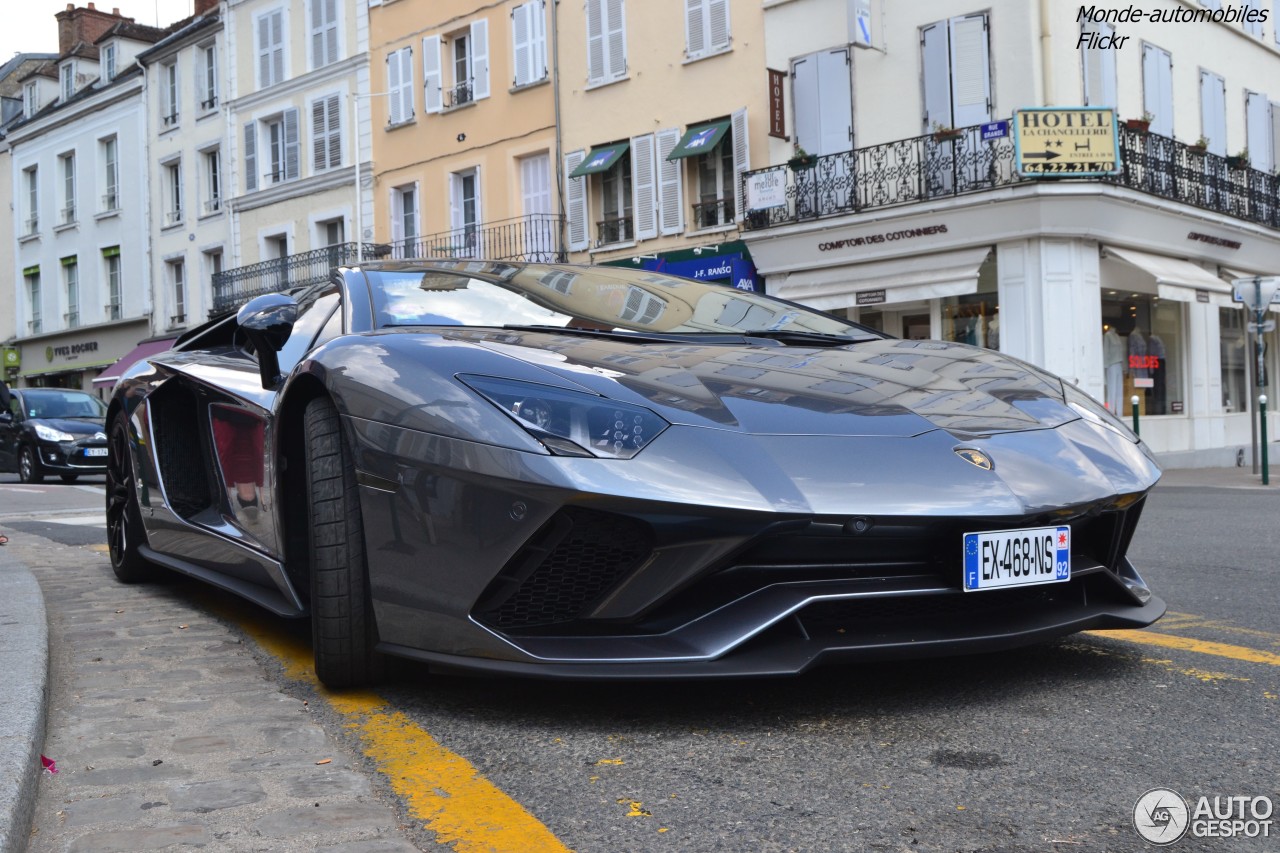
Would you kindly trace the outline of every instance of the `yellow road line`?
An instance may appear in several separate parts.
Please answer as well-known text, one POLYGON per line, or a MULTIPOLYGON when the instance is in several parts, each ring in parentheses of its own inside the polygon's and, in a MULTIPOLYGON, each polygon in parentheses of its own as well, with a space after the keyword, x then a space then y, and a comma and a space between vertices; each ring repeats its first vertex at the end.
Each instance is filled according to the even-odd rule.
POLYGON ((468 760, 446 748, 404 714, 391 709, 383 698, 369 691, 333 693, 323 688, 314 675, 311 646, 299 639, 284 635, 261 621, 239 618, 235 619, 262 648, 280 660, 289 678, 310 684, 335 711, 347 718, 346 727, 359 737, 365 754, 373 760, 396 794, 406 802, 409 813, 436 834, 438 842, 460 853, 570 853, 569 849, 518 803, 483 777, 468 760))
POLYGON ((1248 662, 1280 666, 1280 654, 1247 647, 1148 631, 1126 630, 1101 630, 1085 632, 1091 635, 1135 643, 1194 652, 1248 662))

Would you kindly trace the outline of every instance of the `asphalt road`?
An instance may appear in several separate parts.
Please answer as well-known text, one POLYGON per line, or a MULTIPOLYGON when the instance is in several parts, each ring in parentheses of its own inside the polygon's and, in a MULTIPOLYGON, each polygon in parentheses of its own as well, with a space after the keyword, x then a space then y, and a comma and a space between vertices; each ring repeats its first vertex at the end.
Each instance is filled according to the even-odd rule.
MULTIPOLYGON (((254 657, 233 659, 262 667, 284 692, 302 698, 383 798, 394 802, 405 825, 421 822, 420 846, 448 837, 458 850, 509 849, 484 843, 483 823, 447 780, 450 767, 467 764, 574 851, 987 851, 1126 851, 1148 849, 1132 827, 1134 803, 1148 789, 1167 786, 1185 797, 1267 796, 1280 803, 1280 626, 1275 615, 1280 543, 1280 492, 1157 487, 1130 553, 1150 583, 1169 603, 1170 615, 1148 632, 1084 636, 1016 652, 933 661, 828 668, 791 680, 640 686, 595 686, 431 675, 413 665, 398 666, 377 696, 388 722, 370 734, 348 702, 327 700, 283 649, 305 647, 305 624, 279 620, 193 583, 164 584, 163 591, 246 632, 254 657), (465 829, 445 833, 452 809, 465 829)), ((20 519, 0 476, 6 528, 73 548, 102 530, 52 519, 53 504, 65 521, 94 506, 92 490, 55 484, 23 499, 20 519)), ((1172 850, 1280 850, 1280 839, 1187 839, 1172 850)))

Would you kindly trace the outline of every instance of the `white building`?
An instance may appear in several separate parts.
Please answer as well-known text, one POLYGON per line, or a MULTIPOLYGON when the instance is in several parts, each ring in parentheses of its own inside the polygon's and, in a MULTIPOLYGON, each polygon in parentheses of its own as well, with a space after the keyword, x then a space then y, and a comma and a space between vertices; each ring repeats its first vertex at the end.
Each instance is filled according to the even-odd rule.
POLYGON ((16 244, 12 262, 17 327, 14 344, 22 360, 17 379, 20 385, 53 385, 90 390, 92 378, 151 334, 147 229, 141 225, 148 215, 142 73, 134 58, 160 36, 160 31, 89 7, 58 12, 60 48, 58 57, 23 76, 24 117, 6 134, 10 148, 16 244))
POLYGON ((227 39, 216 0, 196 0, 194 17, 170 27, 166 36, 137 57, 144 68, 150 203, 149 234, 152 249, 153 335, 171 337, 206 320, 212 303, 212 276, 222 270, 229 243, 230 225, 225 203, 224 174, 226 167, 227 126, 224 99, 227 39))
MULTIPOLYGON (((226 23, 238 37, 228 40, 229 149, 231 169, 224 171, 231 218, 231 254, 227 267, 250 267, 251 280, 261 282, 263 272, 277 271, 295 281, 307 277, 294 266, 312 264, 324 276, 355 232, 356 170, 351 152, 353 92, 369 92, 367 0, 227 0, 226 23)), ((215 310, 232 308, 251 292, 227 289, 220 303, 215 293, 215 310)), ((371 215, 371 204, 366 191, 365 210, 371 215)))
MULTIPOLYGON (((1128 419, 1137 396, 1143 437, 1168 465, 1233 464, 1239 449, 1249 452, 1254 401, 1243 311, 1231 301, 1229 280, 1245 275, 1280 273, 1280 200, 1274 168, 1280 160, 1280 30, 1271 4, 1154 0, 1141 6, 1143 21, 1119 21, 1116 12, 1133 4, 939 0, 892 4, 878 0, 775 0, 765 4, 767 65, 787 75, 778 112, 786 119, 769 140, 771 168, 748 175, 747 243, 769 291, 910 338, 937 337, 997 348, 1063 375, 1128 419), (1119 129, 1121 174, 1105 178, 1020 178, 1007 125, 981 130, 1030 107, 1114 107, 1119 121, 1151 115, 1150 131, 1119 129), (798 146, 818 158, 814 165, 784 166, 798 146), (1094 33, 1122 37, 1112 49, 1099 49, 1094 33), (1098 9, 1098 20, 1078 21, 1082 8, 1098 9), (1227 159, 1247 148, 1247 164, 1227 159)), ((1280 368, 1275 332, 1267 335, 1271 376, 1280 368)))

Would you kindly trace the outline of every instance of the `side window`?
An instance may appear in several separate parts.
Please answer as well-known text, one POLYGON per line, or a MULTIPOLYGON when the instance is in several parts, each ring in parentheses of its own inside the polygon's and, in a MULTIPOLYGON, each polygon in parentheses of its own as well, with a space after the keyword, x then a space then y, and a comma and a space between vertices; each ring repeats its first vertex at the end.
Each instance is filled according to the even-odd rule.
POLYGON ((335 313, 340 300, 337 286, 328 284, 311 299, 299 304, 299 315, 289 339, 278 355, 281 373, 287 374, 302 358, 310 349, 317 335, 335 313))

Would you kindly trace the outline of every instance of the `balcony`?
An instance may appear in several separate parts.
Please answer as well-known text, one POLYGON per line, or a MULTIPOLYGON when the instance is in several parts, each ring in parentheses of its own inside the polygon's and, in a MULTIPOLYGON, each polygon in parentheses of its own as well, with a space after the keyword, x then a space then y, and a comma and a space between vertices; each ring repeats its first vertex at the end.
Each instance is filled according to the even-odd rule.
POLYGON ((65 225, 75 224, 76 220, 76 209, 75 205, 68 205, 61 210, 61 217, 60 224, 65 225))
POLYGON ((474 91, 472 81, 466 81, 444 90, 444 108, 454 108, 459 107, 474 101, 474 91))
POLYGON ((531 214, 526 216, 397 241, 390 244, 390 255, 399 258, 465 259, 508 260, 541 263, 564 262, 566 253, 560 247, 560 236, 563 217, 551 214, 531 214))
POLYGON ((602 247, 621 242, 634 240, 633 217, 629 216, 607 218, 596 222, 596 232, 597 236, 596 247, 602 247))
POLYGON ((102 212, 112 212, 118 210, 119 206, 119 200, 116 192, 110 192, 102 196, 102 212))
POLYGON ((104 317, 108 320, 112 321, 121 319, 122 315, 122 307, 120 301, 116 300, 106 304, 103 309, 104 313, 104 317))
POLYGON ((693 224, 696 229, 703 229, 729 225, 733 225, 735 212, 734 207, 734 199, 730 197, 726 199, 714 199, 692 205, 693 224))
POLYGON ((218 100, 216 95, 211 95, 211 96, 201 101, 201 109, 205 111, 213 110, 217 106, 218 100))
POLYGON ((221 210, 221 201, 219 197, 214 197, 204 201, 204 211, 206 215, 215 213, 221 210))
MULTIPOLYGON (((542 263, 563 263, 567 257, 560 244, 563 216, 551 214, 533 214, 508 220, 385 244, 364 243, 363 258, 371 260, 389 257, 438 259, 442 260, 476 258, 485 260, 542 263)), ((231 312, 246 300, 267 293, 278 292, 326 281, 333 268, 357 263, 357 243, 341 243, 319 249, 222 271, 213 275, 213 305, 209 315, 217 316, 231 312)))
POLYGON ((164 224, 166 227, 175 226, 181 224, 183 220, 183 213, 181 209, 167 211, 164 216, 164 224))
POLYGON ((744 198, 748 207, 744 228, 754 230, 1050 180, 1090 181, 1112 184, 1280 230, 1280 178, 1163 136, 1118 127, 1123 172, 1115 176, 1073 178, 1067 173, 1048 178, 1023 178, 1016 173, 1013 136, 982 140, 980 126, 964 128, 956 139, 938 140, 932 134, 815 158, 809 166, 800 169, 783 164, 743 174, 744 198), (748 187, 771 180, 785 192, 785 204, 752 210, 748 187))
POLYGON ((77 328, 80 324, 80 315, 78 309, 64 313, 64 319, 65 327, 69 329, 77 328))
POLYGON ((178 123, 179 117, 178 112, 172 113, 162 117, 162 121, 165 128, 169 128, 174 126, 178 123))
POLYGON ((31 217, 25 221, 24 225, 25 227, 23 235, 25 237, 32 237, 38 235, 39 231, 39 221, 38 217, 31 217))

